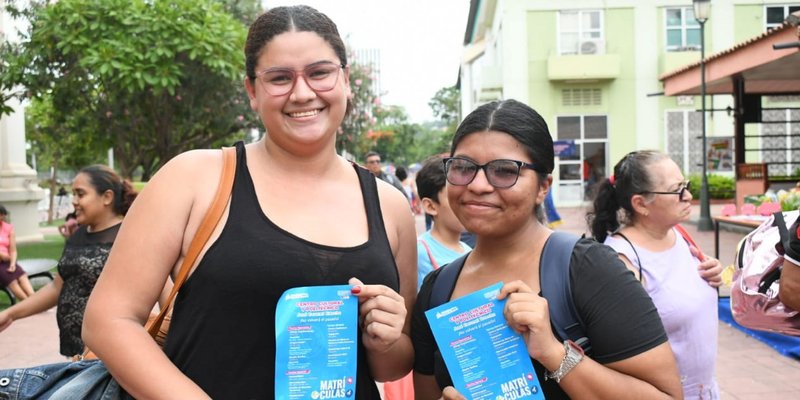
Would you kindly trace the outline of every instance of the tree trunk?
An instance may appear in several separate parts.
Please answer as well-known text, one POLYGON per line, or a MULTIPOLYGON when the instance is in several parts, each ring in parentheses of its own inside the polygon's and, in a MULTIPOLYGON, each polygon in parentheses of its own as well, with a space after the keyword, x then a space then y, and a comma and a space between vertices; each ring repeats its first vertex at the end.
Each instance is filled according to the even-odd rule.
POLYGON ((51 175, 49 181, 50 185, 48 214, 47 221, 48 225, 52 224, 54 217, 54 210, 55 204, 54 199, 57 188, 56 174, 59 163, 59 159, 56 155, 53 158, 53 163, 51 166, 51 175))

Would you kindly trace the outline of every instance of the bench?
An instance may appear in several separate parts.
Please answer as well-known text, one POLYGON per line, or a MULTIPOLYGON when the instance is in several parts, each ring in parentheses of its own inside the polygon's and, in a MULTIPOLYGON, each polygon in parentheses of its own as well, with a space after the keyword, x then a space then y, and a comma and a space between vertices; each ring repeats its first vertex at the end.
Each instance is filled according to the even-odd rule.
MULTIPOLYGON (((25 270, 29 278, 29 279, 38 278, 48 278, 51 282, 54 278, 50 270, 58 264, 58 261, 53 259, 47 259, 40 258, 36 259, 23 259, 17 260, 17 264, 25 270)), ((2 290, 8 297, 12 306, 17 302, 16 298, 6 286, 2 290)))

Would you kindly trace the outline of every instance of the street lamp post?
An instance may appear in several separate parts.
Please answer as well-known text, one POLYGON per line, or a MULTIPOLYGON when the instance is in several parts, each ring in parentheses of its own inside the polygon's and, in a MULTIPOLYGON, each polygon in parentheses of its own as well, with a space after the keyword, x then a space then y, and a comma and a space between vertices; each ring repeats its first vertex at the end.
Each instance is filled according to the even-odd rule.
POLYGON ((709 194, 707 172, 707 145, 706 122, 706 93, 705 70, 705 44, 704 25, 709 18, 710 10, 710 0, 693 0, 693 7, 695 19, 700 24, 700 35, 701 57, 700 63, 701 79, 701 102, 702 106, 701 110, 702 154, 701 160, 702 164, 702 178, 700 200, 700 217, 698 223, 698 230, 703 231, 711 231, 713 227, 710 215, 709 194))

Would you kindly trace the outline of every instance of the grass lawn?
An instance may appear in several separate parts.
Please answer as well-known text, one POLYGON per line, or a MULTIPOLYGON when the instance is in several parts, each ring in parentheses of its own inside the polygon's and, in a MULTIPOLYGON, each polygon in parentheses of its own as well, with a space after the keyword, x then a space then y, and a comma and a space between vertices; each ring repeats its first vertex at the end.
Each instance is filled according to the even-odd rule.
POLYGON ((63 237, 59 234, 54 234, 50 235, 45 235, 44 241, 18 244, 17 248, 18 254, 18 259, 39 258, 45 258, 58 260, 61 256, 65 241, 63 237))

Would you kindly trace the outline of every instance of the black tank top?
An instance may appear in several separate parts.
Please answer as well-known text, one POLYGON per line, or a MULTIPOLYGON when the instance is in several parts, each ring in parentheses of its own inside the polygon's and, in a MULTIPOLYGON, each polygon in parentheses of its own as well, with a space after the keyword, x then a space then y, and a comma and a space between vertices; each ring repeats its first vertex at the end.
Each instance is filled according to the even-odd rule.
MULTIPOLYGON (((375 178, 369 171, 354 165, 354 172, 358 175, 369 227, 369 241, 355 247, 341 248, 311 243, 276 226, 261 210, 247 166, 244 145, 237 143, 237 164, 229 215, 223 230, 178 294, 173 317, 164 351, 177 367, 214 399, 274 399, 275 337, 275 310, 277 301, 285 290, 293 287, 347 284, 349 277, 356 277, 366 284, 383 284, 399 292, 399 275, 386 234, 379 202, 375 178)), ((359 328, 356 399, 381 399, 370 372, 359 328)))

